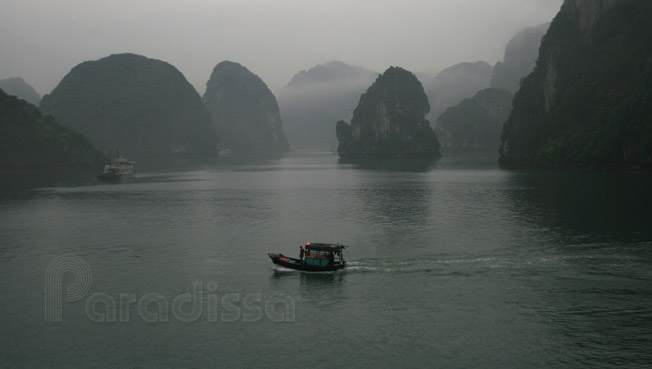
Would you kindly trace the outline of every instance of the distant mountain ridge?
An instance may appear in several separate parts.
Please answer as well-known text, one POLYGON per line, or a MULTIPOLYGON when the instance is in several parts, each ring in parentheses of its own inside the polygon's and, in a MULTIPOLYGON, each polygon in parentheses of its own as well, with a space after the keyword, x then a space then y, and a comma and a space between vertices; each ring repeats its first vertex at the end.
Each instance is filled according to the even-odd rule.
POLYGON ((51 93, 43 98, 40 105, 44 113, 53 115, 59 122, 84 134, 100 149, 107 150, 119 146, 121 152, 131 158, 162 155, 199 154, 216 153, 218 144, 216 136, 210 125, 210 117, 197 92, 175 67, 165 62, 133 54, 116 54, 94 61, 84 62, 74 67, 51 93))
POLYGON ((502 88, 510 91, 514 94, 520 87, 520 81, 526 76, 533 71, 538 56, 542 38, 545 34, 551 23, 546 23, 539 26, 527 28, 519 32, 507 44, 503 61, 496 64, 491 78, 491 88, 502 88))
POLYGON ((35 105, 38 105, 41 99, 41 97, 32 86, 27 84, 22 78, 17 77, 11 78, 0 80, 0 89, 4 90, 5 93, 9 95, 15 96, 28 102, 35 105))
POLYGON ((297 73, 286 86, 278 92, 278 98, 286 134, 293 148, 298 149, 321 150, 333 150, 337 145, 337 139, 333 133, 335 129, 335 122, 339 120, 350 119, 362 93, 371 85, 379 73, 361 67, 350 65, 340 61, 332 61, 297 73))
POLYGON ((308 85, 316 83, 330 83, 338 81, 350 81, 372 75, 376 77, 377 73, 362 67, 347 64, 341 61, 331 61, 324 64, 317 65, 307 70, 303 70, 293 76, 287 86, 288 87, 296 87, 308 85))
POLYGON ((447 68, 442 71, 430 81, 424 85, 424 87, 431 105, 431 111, 427 118, 434 122, 447 108, 458 104, 465 99, 474 96, 477 92, 490 86, 491 76, 494 68, 488 63, 483 61, 477 62, 466 62, 457 64, 447 68))
POLYGON ((261 78, 249 71, 246 67, 234 62, 225 61, 216 65, 207 84, 207 87, 202 99, 210 114, 214 128, 222 139, 223 147, 236 152, 266 152, 281 153, 289 151, 289 145, 283 131, 283 126, 276 98, 261 78))

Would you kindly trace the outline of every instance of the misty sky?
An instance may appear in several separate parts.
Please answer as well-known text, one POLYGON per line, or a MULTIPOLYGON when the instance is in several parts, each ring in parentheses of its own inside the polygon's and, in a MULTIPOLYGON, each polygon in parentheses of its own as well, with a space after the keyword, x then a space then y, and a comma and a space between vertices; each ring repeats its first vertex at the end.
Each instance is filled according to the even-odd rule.
POLYGON ((325 1, 303 0, 181 0, 0 0, 0 79, 22 77, 41 94, 49 93, 72 67, 86 60, 94 60, 116 53, 131 52, 168 62, 178 68, 202 95, 213 67, 220 61, 229 60, 241 63, 257 74, 275 91, 286 84, 296 72, 331 60, 339 60, 381 72, 391 65, 398 65, 412 71, 432 73, 458 62, 484 60, 492 64, 502 59, 506 43, 518 30, 550 21, 560 8, 562 0, 332 0, 325 1))

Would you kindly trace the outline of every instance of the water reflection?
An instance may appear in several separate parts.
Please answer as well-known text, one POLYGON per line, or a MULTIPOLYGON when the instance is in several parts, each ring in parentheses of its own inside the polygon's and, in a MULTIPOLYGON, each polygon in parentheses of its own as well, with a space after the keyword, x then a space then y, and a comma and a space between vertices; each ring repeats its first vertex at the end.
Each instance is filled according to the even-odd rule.
POLYGON ((601 241, 616 240, 649 240, 652 235, 652 191, 652 176, 647 174, 625 173, 589 173, 585 172, 541 170, 513 172, 509 179, 509 197, 512 201, 514 213, 519 214, 521 221, 534 222, 565 235, 585 235, 607 237, 601 241))
POLYGON ((424 172, 432 169, 439 159, 438 157, 411 157, 407 158, 342 158, 338 159, 338 164, 350 164, 357 169, 392 171, 417 172, 424 172))
POLYGON ((479 170, 498 169, 499 150, 476 149, 478 150, 460 149, 442 149, 442 159, 437 162, 436 167, 438 169, 468 170, 470 169, 479 170))
POLYGON ((284 154, 258 152, 260 153, 232 153, 220 156, 212 155, 187 155, 165 156, 156 156, 140 158, 137 162, 137 172, 184 172, 213 167, 226 167, 256 165, 264 165, 272 161, 282 158, 284 154))
POLYGON ((96 176, 99 170, 95 171, 88 169, 81 170, 77 169, 64 169, 60 168, 55 170, 18 170, 1 172, 0 177, 3 181, 0 181, 0 198, 28 196, 32 189, 43 187, 66 187, 88 185, 96 183, 96 176))
MULTIPOLYGON (((219 157, 214 155, 183 155, 161 156, 148 156, 136 158, 136 174, 135 178, 109 183, 97 180, 97 174, 101 172, 102 168, 76 169, 67 168, 5 171, 0 172, 0 198, 11 198, 28 196, 34 189, 48 187, 74 187, 112 184, 117 185, 128 183, 142 183, 177 180, 180 174, 205 169, 218 170, 240 166, 263 166, 283 157, 283 154, 263 153, 247 153, 239 154, 235 153, 219 157), (168 173, 174 173, 174 178, 169 177, 168 173)), ((187 180, 195 180, 193 177, 187 180)))
POLYGON ((551 261, 547 270, 533 268, 530 272, 531 278, 522 282, 531 293, 527 307, 536 313, 545 324, 551 337, 548 341, 557 344, 549 348, 551 352, 567 352, 567 356, 556 358, 567 363, 581 358, 587 367, 599 367, 607 363, 614 366, 649 363, 646 348, 652 344, 652 284, 652 228, 652 195, 649 191, 652 179, 649 175, 629 173, 594 173, 567 171, 511 171, 508 186, 508 197, 517 222, 549 238, 549 248, 536 251, 540 258, 551 261))
POLYGON ((222 158, 215 155, 171 155, 169 156, 149 156, 132 159, 136 161, 135 170, 136 168, 136 174, 150 172, 165 172, 188 171, 207 166, 213 165, 222 158))
POLYGON ((396 171, 392 170, 375 170, 358 172, 358 184, 354 194, 356 219, 354 225, 364 232, 366 239, 357 241, 371 245, 374 250, 371 256, 376 256, 380 253, 386 257, 396 257, 410 253, 432 242, 430 229, 433 228, 432 208, 432 199, 436 186, 430 180, 429 173, 396 171))
MULTIPOLYGON (((287 288, 288 281, 293 282, 298 282, 298 286, 294 288, 305 298, 318 300, 325 299, 322 303, 329 304, 330 302, 325 300, 332 300, 335 296, 341 296, 346 285, 346 270, 331 272, 308 272, 280 269, 275 268, 270 278, 271 285, 276 289, 281 287, 287 288)), ((335 297, 336 301, 340 297, 335 297)))
POLYGON ((218 165, 232 166, 247 165, 263 165, 274 161, 283 158, 286 154, 281 153, 265 152, 256 152, 252 153, 232 153, 227 155, 221 156, 217 162, 218 165))
POLYGON ((419 185, 413 185, 408 188, 391 186, 385 187, 380 186, 367 188, 359 190, 359 195, 363 208, 362 210, 366 210, 369 222, 379 227, 391 227, 414 226, 428 221, 429 208, 430 204, 430 191, 428 187, 423 184, 419 185))
POLYGON ((323 272, 307 272, 274 267, 271 278, 274 280, 289 279, 299 279, 302 283, 313 283, 318 284, 323 283, 340 282, 344 280, 345 271, 323 272))

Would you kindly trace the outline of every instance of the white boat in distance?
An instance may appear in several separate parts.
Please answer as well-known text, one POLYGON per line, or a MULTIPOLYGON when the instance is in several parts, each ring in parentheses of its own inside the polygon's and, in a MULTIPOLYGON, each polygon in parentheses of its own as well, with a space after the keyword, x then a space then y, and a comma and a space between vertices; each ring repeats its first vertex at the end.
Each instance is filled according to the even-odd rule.
POLYGON ((130 178, 134 176, 135 172, 134 168, 135 162, 127 159, 123 157, 119 157, 111 164, 105 165, 102 173, 98 175, 98 179, 102 180, 111 181, 120 180, 126 178, 130 178))

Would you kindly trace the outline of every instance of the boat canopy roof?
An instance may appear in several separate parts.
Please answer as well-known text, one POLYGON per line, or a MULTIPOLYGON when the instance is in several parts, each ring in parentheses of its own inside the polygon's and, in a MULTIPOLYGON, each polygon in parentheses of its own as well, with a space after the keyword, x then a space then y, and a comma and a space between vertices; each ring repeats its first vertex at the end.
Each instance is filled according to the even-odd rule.
POLYGON ((338 244, 316 243, 308 242, 305 246, 306 250, 316 251, 332 251, 334 252, 343 250, 346 246, 338 244))

